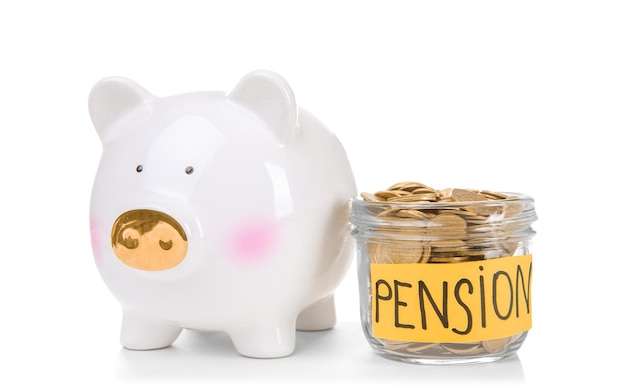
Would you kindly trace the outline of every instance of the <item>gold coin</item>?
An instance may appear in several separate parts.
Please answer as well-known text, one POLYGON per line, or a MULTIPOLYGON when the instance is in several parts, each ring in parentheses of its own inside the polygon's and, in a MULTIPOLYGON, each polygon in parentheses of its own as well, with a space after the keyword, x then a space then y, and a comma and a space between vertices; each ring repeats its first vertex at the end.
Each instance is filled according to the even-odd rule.
MULTIPOLYGON (((451 214, 463 217, 463 218, 470 217, 475 217, 476 215, 475 213, 464 209, 454 208, 450 208, 448 209, 443 209, 439 210, 439 214, 451 214)), ((484 218, 480 219, 484 221, 484 218)))
POLYGON ((503 213, 503 214, 507 216, 511 216, 516 215, 523 211, 523 205, 522 203, 513 201, 514 202, 508 202, 504 204, 503 213))
POLYGON ((431 257, 428 263, 457 263, 466 261, 469 257, 463 257, 459 256, 453 257, 446 257, 440 258, 432 256, 431 257))
POLYGON ((457 215, 447 214, 440 214, 430 219, 427 233, 432 236, 435 236, 444 239, 459 239, 465 237, 467 230, 467 224, 463 218, 457 215))
POLYGON ((427 220, 430 218, 429 215, 423 212, 417 210, 409 209, 401 209, 397 211, 396 216, 406 218, 410 218, 418 220, 427 220))
POLYGON ((369 193, 365 192, 363 192, 362 191, 361 196, 365 201, 374 201, 376 202, 383 201, 386 199, 377 196, 374 194, 369 193))
POLYGON ((402 341, 388 340, 383 340, 383 341, 385 349, 392 351, 397 351, 406 348, 408 344, 406 341, 402 341))
POLYGON ((502 213, 502 206, 498 203, 491 203, 494 199, 489 198, 476 191, 459 189, 454 189, 453 196, 460 202, 480 202, 480 204, 472 204, 465 209, 482 215, 489 215, 498 213, 502 213))
POLYGON ((401 209, 399 208, 388 207, 390 208, 385 209, 378 214, 377 217, 381 218, 385 218, 395 216, 397 211, 398 211, 401 209))
POLYGON ((454 198, 452 193, 453 193, 454 188, 445 188, 445 189, 438 191, 439 196, 441 197, 445 197, 453 199, 454 199, 455 202, 457 200, 454 198))
POLYGON ((385 264, 391 264, 395 261, 387 253, 384 247, 386 245, 378 243, 373 246, 373 250, 370 251, 370 262, 374 263, 385 264))
POLYGON ((466 344, 460 343, 458 344, 441 344, 441 347, 450 352, 454 354, 461 355, 472 355, 480 353, 482 349, 480 344, 466 344))
POLYGON ((457 215, 449 214, 440 214, 431 219, 433 225, 443 228, 453 230, 461 230, 465 231, 467 227, 467 224, 463 218, 457 215))
POLYGON ((482 190, 478 192, 485 197, 489 199, 496 200, 507 199, 509 196, 505 194, 499 192, 495 192, 486 190, 482 190))
POLYGON ((414 182, 408 181, 406 182, 400 182, 390 186, 387 190, 400 190, 398 189, 404 190, 420 188, 427 188, 432 190, 433 189, 421 183, 417 182, 414 182))
POLYGON ((398 245, 382 244, 380 248, 380 254, 383 260, 387 263, 419 263, 422 257, 423 253, 423 248, 420 246, 410 246, 398 245))
POLYGON ((430 259, 431 253, 431 248, 430 244, 426 243, 423 246, 423 252, 422 257, 420 261, 420 263, 428 263, 430 259))
POLYGON ((427 187, 419 187, 414 189, 413 190, 412 188, 411 193, 415 194, 424 193, 433 193, 437 195, 438 195, 438 192, 435 190, 431 188, 427 187))
POLYGON ((434 240, 431 240, 430 243, 433 248, 442 249, 448 249, 448 251, 456 251, 461 250, 467 248, 464 241, 459 239, 438 239, 434 240))
POLYGON ((508 238, 499 244, 499 247, 505 251, 507 255, 508 256, 512 256, 515 252, 519 246, 520 240, 515 238, 508 238))
POLYGON ((381 191, 375 192, 375 196, 382 198, 386 200, 391 197, 396 197, 400 196, 409 195, 412 193, 410 192, 399 190, 384 190, 386 191, 381 191))
POLYGON ((432 192, 426 192, 424 193, 412 194, 396 196, 391 197, 387 198, 387 202, 431 202, 436 201, 437 197, 436 193, 432 192))
POLYGON ((460 202, 486 201, 488 199, 479 193, 475 190, 467 189, 460 189, 456 188, 452 190, 452 197, 456 198, 460 202))
POLYGON ((412 352, 419 352, 433 347, 437 345, 437 343, 413 343, 409 346, 406 347, 407 351, 412 352))
POLYGON ((508 344, 510 343, 511 339, 511 337, 507 337, 503 338, 490 340, 486 340, 481 342, 482 347, 488 352, 493 353, 495 353, 503 351, 508 344))

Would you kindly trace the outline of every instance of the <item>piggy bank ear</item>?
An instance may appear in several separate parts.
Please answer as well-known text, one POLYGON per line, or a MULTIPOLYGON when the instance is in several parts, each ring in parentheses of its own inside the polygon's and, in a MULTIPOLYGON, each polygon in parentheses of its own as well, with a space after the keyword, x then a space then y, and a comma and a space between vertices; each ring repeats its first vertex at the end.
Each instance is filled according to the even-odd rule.
POLYGON ((111 77, 102 80, 93 87, 89 96, 88 107, 92 121, 103 143, 105 144, 115 137, 114 130, 112 124, 119 120, 128 116, 134 116, 135 121, 140 120, 144 117, 148 110, 150 100, 155 97, 134 82, 125 78, 117 77, 111 77), (132 111, 134 115, 129 115, 132 111), (145 108, 140 110, 137 108, 145 108))
POLYGON ((294 137, 298 133, 297 116, 298 110, 292 89, 282 77, 274 72, 263 70, 259 70, 247 74, 228 95, 231 100, 251 110, 269 125, 280 143, 284 144, 294 137))

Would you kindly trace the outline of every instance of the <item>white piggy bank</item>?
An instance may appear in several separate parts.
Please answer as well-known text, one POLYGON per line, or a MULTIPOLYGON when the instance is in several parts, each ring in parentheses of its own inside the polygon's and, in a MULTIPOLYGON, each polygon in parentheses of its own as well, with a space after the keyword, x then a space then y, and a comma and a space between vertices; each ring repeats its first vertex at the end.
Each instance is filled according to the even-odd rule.
POLYGON ((140 350, 163 348, 172 344, 183 329, 227 331, 240 355, 261 358, 285 357, 294 351, 296 330, 324 330, 335 325, 334 291, 345 275, 352 258, 353 246, 348 219, 350 199, 356 196, 355 181, 344 150, 337 138, 309 113, 298 108, 291 89, 281 76, 268 71, 256 71, 245 76, 231 92, 201 92, 165 97, 156 97, 128 79, 106 78, 95 85, 89 97, 89 112, 104 147, 91 198, 90 223, 94 257, 102 278, 123 309, 121 343, 125 348, 140 350))

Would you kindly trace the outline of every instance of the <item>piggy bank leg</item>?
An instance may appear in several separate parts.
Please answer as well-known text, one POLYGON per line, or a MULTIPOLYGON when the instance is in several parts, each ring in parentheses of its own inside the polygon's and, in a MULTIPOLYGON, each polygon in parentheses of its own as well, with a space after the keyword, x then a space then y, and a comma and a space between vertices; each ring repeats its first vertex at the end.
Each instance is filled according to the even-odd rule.
POLYGON ((309 331, 317 331, 330 329, 336 325, 336 315, 334 299, 334 294, 321 299, 305 308, 298 317, 296 326, 298 330, 309 331))
POLYGON ((148 350, 164 348, 169 346, 176 340, 182 329, 166 321, 148 316, 138 311, 124 311, 123 316, 121 335, 121 343, 124 348, 135 350, 148 350))
POLYGON ((270 323, 261 321, 257 322, 253 322, 248 326, 229 331, 229 334, 238 353, 244 356, 255 358, 279 358, 291 355, 295 349, 295 343, 296 333, 295 320, 270 323))

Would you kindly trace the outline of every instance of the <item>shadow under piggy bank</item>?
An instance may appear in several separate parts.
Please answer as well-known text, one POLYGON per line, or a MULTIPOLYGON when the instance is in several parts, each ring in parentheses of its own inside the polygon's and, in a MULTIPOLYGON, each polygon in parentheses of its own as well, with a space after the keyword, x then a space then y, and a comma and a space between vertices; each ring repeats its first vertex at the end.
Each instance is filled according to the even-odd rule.
POLYGON ((448 385, 452 387, 495 384, 500 385, 523 384, 525 379, 521 360, 515 355, 493 363, 443 366, 416 365, 390 360, 377 355, 364 340, 359 323, 339 323, 333 330, 314 332, 297 331, 297 347, 291 358, 266 359, 242 358, 232 346, 232 342, 226 334, 218 332, 185 331, 174 345, 165 349, 149 351, 134 351, 123 349, 118 353, 116 378, 118 383, 175 383, 250 382, 256 386, 301 383, 359 382, 384 384, 421 383, 434 383, 440 387, 448 385))

